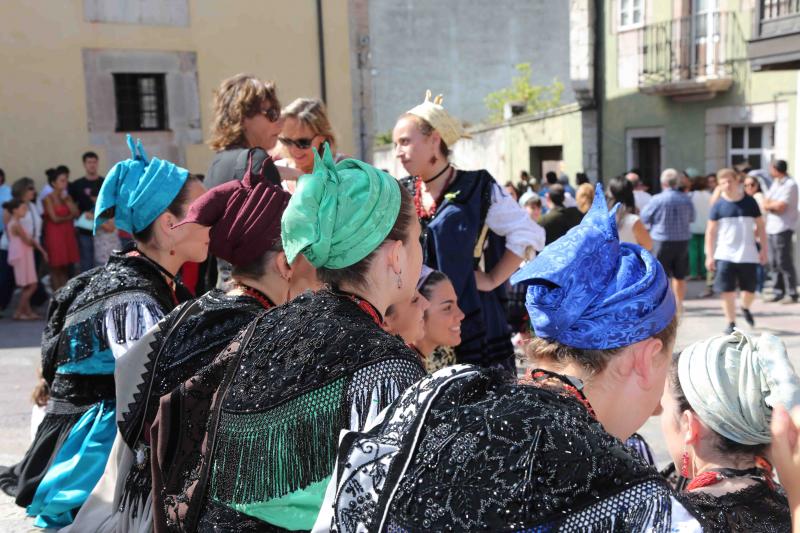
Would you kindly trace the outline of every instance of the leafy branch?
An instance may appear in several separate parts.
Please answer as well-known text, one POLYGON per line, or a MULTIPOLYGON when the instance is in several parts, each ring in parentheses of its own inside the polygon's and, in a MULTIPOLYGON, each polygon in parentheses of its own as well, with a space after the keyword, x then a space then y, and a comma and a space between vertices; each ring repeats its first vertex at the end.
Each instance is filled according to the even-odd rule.
POLYGON ((485 97, 484 102, 490 113, 490 121, 499 122, 503 120, 505 104, 510 103, 523 105, 526 114, 544 111, 557 107, 560 101, 565 86, 558 79, 554 79, 551 85, 531 85, 532 68, 530 63, 522 63, 515 66, 517 74, 513 77, 511 86, 491 93, 485 97))

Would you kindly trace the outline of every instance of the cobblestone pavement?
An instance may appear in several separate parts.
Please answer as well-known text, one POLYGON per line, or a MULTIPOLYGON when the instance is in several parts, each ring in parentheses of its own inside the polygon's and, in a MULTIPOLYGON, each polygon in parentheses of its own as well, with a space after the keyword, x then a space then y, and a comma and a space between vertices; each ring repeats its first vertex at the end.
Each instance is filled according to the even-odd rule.
MULTIPOLYGON (((39 362, 39 343, 43 322, 17 322, 0 318, 0 426, 3 430, 0 434, 0 464, 12 464, 19 460, 30 442, 29 420, 31 411, 30 394, 36 379, 36 372, 39 362)), ((692 299, 703 290, 700 282, 691 282, 683 319, 680 325, 676 349, 680 349, 693 342, 722 331, 725 326, 719 299, 692 299)), ((756 321, 755 332, 770 332, 781 336, 789 349, 795 368, 800 369, 800 304, 792 305, 772 304, 757 299, 752 308, 756 321)), ((0 492, 0 531, 7 533, 19 533, 39 530, 33 527, 31 519, 25 518, 23 510, 15 506, 10 498, 0 492)), ((665 448, 661 442, 658 420, 653 417, 641 431, 653 447, 660 464, 665 464, 668 460, 665 448)), ((747 331, 747 327, 742 320, 740 325, 747 331)))

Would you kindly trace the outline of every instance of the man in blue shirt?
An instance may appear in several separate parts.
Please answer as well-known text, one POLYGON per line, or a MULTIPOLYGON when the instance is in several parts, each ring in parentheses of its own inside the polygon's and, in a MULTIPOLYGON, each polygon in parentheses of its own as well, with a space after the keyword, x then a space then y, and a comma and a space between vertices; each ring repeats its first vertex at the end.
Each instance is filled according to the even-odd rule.
POLYGON ((688 195, 680 191, 681 175, 676 169, 668 168, 662 172, 660 180, 663 191, 653 196, 640 214, 641 220, 647 227, 653 240, 653 253, 661 263, 672 282, 678 313, 682 312, 682 306, 686 289, 686 278, 689 269, 688 250, 689 241, 691 237, 690 226, 695 217, 694 207, 688 195))

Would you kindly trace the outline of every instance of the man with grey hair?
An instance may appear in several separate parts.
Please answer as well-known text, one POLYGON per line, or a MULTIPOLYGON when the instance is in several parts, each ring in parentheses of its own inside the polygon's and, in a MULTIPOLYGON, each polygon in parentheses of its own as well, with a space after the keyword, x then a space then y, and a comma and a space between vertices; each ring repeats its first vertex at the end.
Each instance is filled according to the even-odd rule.
POLYGON ((681 174, 673 168, 668 168, 661 173, 660 181, 663 191, 653 196, 651 200, 641 212, 640 217, 649 230, 653 241, 653 253, 662 265, 671 281, 676 300, 678 312, 681 312, 686 289, 686 278, 689 268, 688 249, 691 236, 690 225, 695 217, 694 207, 688 195, 680 191, 681 181, 681 174))
POLYGON ((646 188, 642 182, 638 173, 632 170, 625 175, 625 178, 633 185, 634 202, 637 209, 641 212, 650 201, 652 197, 646 190, 646 188))

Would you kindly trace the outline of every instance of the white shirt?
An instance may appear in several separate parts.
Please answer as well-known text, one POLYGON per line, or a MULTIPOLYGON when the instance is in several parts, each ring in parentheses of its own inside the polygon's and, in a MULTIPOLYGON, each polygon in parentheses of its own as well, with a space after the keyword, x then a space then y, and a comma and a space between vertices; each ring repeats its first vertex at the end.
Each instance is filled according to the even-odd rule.
POLYGON ((486 223, 490 230, 496 234, 506 238, 506 248, 518 256, 527 259, 533 258, 533 250, 538 251, 544 248, 545 238, 545 230, 531 219, 525 210, 519 206, 517 202, 496 183, 492 189, 492 202, 486 216, 486 223))
POLYGON ((789 230, 794 230, 798 220, 798 184, 790 177, 786 175, 783 179, 776 178, 765 195, 766 199, 784 202, 788 205, 783 213, 779 214, 768 211, 766 217, 766 234, 777 234, 789 230))
POLYGON ((712 195, 708 190, 703 190, 699 191, 692 191, 690 195, 695 211, 695 219, 690 225, 690 230, 692 234, 703 234, 705 233, 711 207, 710 203, 712 195))
POLYGON ((623 217, 621 226, 618 229, 619 241, 628 243, 639 244, 634 233, 633 228, 636 222, 640 220, 640 218, 637 214, 627 213, 623 217))
POLYGON ((648 192, 641 190, 633 190, 635 205, 640 213, 650 201, 652 197, 648 192))

